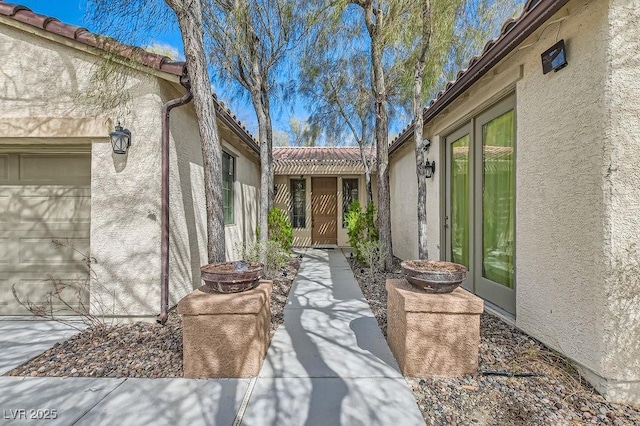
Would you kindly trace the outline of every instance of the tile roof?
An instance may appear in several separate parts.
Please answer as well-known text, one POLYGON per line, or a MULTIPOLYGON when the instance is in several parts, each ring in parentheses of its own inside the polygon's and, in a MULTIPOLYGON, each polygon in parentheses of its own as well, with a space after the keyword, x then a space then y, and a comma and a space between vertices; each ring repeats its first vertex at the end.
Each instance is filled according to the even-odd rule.
POLYGON ((273 147, 273 156, 274 164, 294 164, 306 163, 329 164, 339 164, 361 163, 361 157, 359 147, 273 147))
MULTIPOLYGON (((56 18, 39 14, 24 6, 5 2, 0 0, 0 15, 63 37, 106 52, 118 55, 147 67, 176 76, 182 76, 186 69, 184 61, 175 61, 166 56, 149 52, 139 47, 119 42, 113 38, 93 33, 85 28, 63 23, 56 18)), ((218 100, 216 94, 213 94, 218 116, 225 124, 235 130, 243 141, 254 151, 259 153, 258 143, 254 137, 223 102, 218 100)))
POLYGON ((166 56, 148 52, 141 48, 119 42, 112 38, 93 33, 85 28, 63 23, 56 18, 38 14, 23 5, 8 3, 0 0, 0 14, 14 20, 81 43, 93 47, 115 54, 134 61, 148 67, 170 74, 181 76, 183 71, 184 62, 175 61, 166 56))
MULTIPOLYGON (((498 37, 487 42, 481 54, 473 57, 470 61, 467 68, 458 72, 455 80, 449 81, 423 111, 424 124, 433 118, 465 91, 481 77, 503 59, 523 41, 566 4, 570 0, 528 0, 523 9, 522 13, 519 17, 508 19, 502 26, 498 37)), ((389 149, 390 154, 401 147, 413 135, 413 122, 407 125, 397 137, 392 140, 389 149)))

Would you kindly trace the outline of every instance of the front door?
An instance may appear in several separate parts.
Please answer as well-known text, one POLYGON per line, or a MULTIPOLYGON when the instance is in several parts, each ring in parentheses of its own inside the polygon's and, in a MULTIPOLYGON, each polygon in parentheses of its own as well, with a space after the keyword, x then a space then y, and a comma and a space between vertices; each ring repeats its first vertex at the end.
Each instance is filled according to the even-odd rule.
POLYGON ((312 244, 337 244, 337 178, 333 177, 324 177, 318 178, 312 177, 312 244))
POLYGON ((515 315, 515 101, 512 96, 473 119, 470 123, 446 137, 447 170, 446 175, 446 259, 466 265, 470 271, 464 287, 509 312, 515 315))

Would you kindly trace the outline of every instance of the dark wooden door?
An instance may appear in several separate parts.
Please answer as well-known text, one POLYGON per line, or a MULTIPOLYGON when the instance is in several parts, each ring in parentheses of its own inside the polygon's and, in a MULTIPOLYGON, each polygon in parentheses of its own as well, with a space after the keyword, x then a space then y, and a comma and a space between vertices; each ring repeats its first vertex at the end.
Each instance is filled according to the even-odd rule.
POLYGON ((337 178, 333 177, 312 178, 312 244, 337 244, 337 178))

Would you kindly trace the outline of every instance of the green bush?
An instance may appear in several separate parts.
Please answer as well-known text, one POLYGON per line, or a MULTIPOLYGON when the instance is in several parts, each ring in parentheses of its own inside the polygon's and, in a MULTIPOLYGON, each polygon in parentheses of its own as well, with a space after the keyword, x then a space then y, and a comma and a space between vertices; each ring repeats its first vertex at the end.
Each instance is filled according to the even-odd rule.
POLYGON ((349 242, 359 263, 365 261, 358 243, 367 242, 378 242, 378 233, 375 225, 376 213, 375 207, 372 202, 368 204, 366 210, 362 211, 360 204, 357 200, 354 200, 349 207, 345 220, 347 224, 347 234, 349 238, 349 242))
POLYGON ((293 229, 288 214, 280 208, 274 207, 268 212, 268 236, 269 240, 279 243, 283 250, 289 252, 291 249, 293 241, 293 229))

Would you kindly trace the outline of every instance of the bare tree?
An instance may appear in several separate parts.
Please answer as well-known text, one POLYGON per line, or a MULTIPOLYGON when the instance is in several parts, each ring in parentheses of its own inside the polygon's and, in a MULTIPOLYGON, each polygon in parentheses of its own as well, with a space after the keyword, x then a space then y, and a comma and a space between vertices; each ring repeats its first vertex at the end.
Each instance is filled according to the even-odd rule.
POLYGON ((432 28, 431 4, 429 0, 423 0, 421 8, 421 17, 422 29, 417 49, 418 53, 414 69, 413 111, 414 117, 413 121, 414 127, 414 141, 416 161, 417 183, 417 190, 418 194, 417 203, 418 233, 418 254, 420 259, 428 259, 427 234, 427 222, 426 205, 427 201, 426 192, 426 170, 424 166, 423 133, 423 83, 426 59, 429 50, 432 28))
POLYGON ((495 33, 503 21, 509 16, 513 15, 520 6, 518 0, 500 0, 496 1, 482 0, 422 0, 416 14, 411 14, 416 27, 413 31, 418 35, 406 62, 402 63, 401 70, 405 70, 405 89, 411 88, 415 156, 416 160, 417 190, 418 248, 419 259, 428 259, 427 202, 427 191, 425 161, 425 150, 429 147, 423 143, 423 120, 425 96, 453 76, 472 55, 480 50, 491 34, 495 33), (414 74, 408 75, 407 71, 412 69, 414 74))
POLYGON ((356 49, 348 49, 347 43, 342 44, 339 56, 329 49, 329 41, 338 39, 334 33, 323 33, 313 42, 314 52, 305 55, 301 63, 301 92, 308 100, 312 111, 310 121, 319 128, 323 128, 323 132, 330 140, 353 139, 359 147, 361 158, 365 173, 365 184, 367 196, 367 203, 372 202, 371 174, 374 156, 374 148, 372 131, 374 122, 373 105, 370 89, 369 69, 366 55, 356 49), (348 131, 345 135, 345 125, 348 131))
POLYGON ((205 9, 207 36, 210 41, 209 56, 219 69, 221 77, 239 84, 249 95, 257 117, 261 164, 261 192, 259 222, 259 242, 265 248, 268 240, 268 212, 273 204, 273 161, 272 157, 273 135, 271 112, 271 99, 275 86, 275 74, 295 45, 312 25, 312 15, 306 15, 312 7, 306 2, 297 2, 282 0, 208 0, 205 9))
POLYGON ((378 197, 378 230, 380 239, 386 242, 384 248, 385 270, 391 270, 393 263, 393 254, 391 230, 390 193, 388 155, 389 104, 389 87, 385 77, 385 60, 388 60, 387 53, 394 45, 405 38, 406 32, 405 24, 412 11, 416 6, 419 0, 349 0, 337 4, 341 13, 349 13, 349 5, 355 5, 361 10, 369 39, 369 55, 371 71, 371 90, 373 98, 375 117, 375 134, 377 183, 378 197))
POLYGON ((309 120, 303 120, 293 117, 289 121, 291 140, 291 145, 301 147, 313 147, 318 143, 320 136, 320 127, 315 123, 309 120))
POLYGON ((375 134, 378 193, 378 224, 380 239, 388 242, 385 248, 385 267, 387 271, 392 265, 391 222, 388 159, 389 105, 392 97, 397 95, 400 101, 411 99, 415 129, 420 128, 415 135, 418 184, 419 250, 421 257, 427 257, 426 190, 425 178, 420 167, 424 162, 422 146, 422 107, 426 90, 433 91, 444 79, 453 62, 464 56, 470 41, 476 42, 494 25, 487 25, 479 16, 490 16, 489 11, 503 11, 519 0, 363 0, 344 0, 334 5, 341 15, 348 14, 353 18, 354 14, 349 12, 352 4, 360 9, 363 23, 369 37, 369 55, 371 74, 371 86, 375 115, 375 134), (459 25, 463 23, 470 24, 470 31, 459 25))
POLYGON ((177 16, 184 45, 186 63, 191 82, 191 90, 195 107, 202 146, 202 150, 207 217, 208 258, 210 263, 225 261, 225 239, 222 189, 222 153, 217 124, 215 105, 211 90, 210 80, 206 62, 204 43, 202 6, 201 0, 165 0, 177 16))

